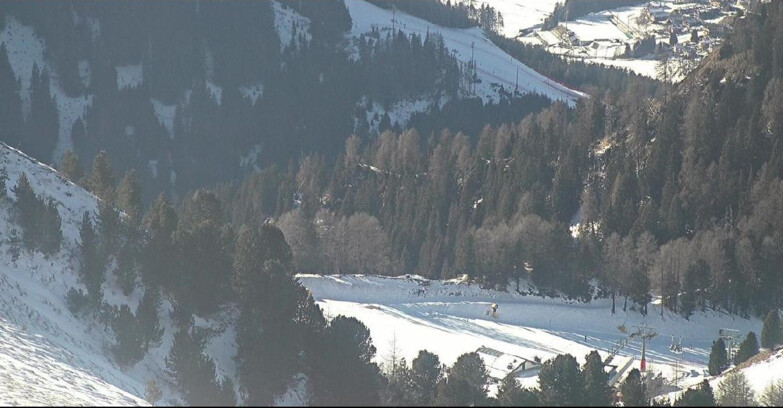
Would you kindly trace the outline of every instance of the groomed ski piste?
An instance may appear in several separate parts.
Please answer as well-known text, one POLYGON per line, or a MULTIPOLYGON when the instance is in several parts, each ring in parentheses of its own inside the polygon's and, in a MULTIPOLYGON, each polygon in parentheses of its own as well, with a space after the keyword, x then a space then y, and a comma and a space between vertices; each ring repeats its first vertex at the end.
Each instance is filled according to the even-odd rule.
POLYGON ((502 86, 506 92, 513 92, 516 88, 520 94, 532 93, 541 94, 553 100, 565 101, 572 105, 580 98, 588 96, 585 93, 571 89, 548 78, 515 59, 495 45, 485 36, 481 28, 457 29, 443 27, 399 11, 386 10, 362 0, 344 0, 352 19, 351 35, 356 38, 363 34, 368 34, 378 29, 383 37, 392 29, 401 30, 407 34, 416 34, 424 38, 428 32, 441 34, 448 49, 453 51, 458 61, 466 65, 473 59, 477 63, 476 73, 481 82, 476 85, 475 94, 486 103, 499 100, 499 87, 502 86))
MULTIPOLYGON (((433 281, 417 276, 388 277, 353 275, 326 276, 303 274, 297 276, 303 285, 309 289, 328 318, 343 315, 355 317, 369 328, 377 351, 376 362, 384 363, 394 349, 409 362, 423 349, 436 353, 444 364, 451 366, 462 353, 477 351, 481 346, 530 361, 538 359, 545 361, 559 354, 571 353, 581 364, 590 350, 597 350, 605 360, 613 347, 627 337, 617 327, 623 325, 629 334, 638 326, 647 326, 659 334, 647 343, 647 370, 656 375, 661 373, 666 392, 673 392, 710 378, 706 372, 711 345, 722 328, 737 329, 744 335, 750 331, 761 332, 761 321, 755 318, 745 319, 715 311, 697 312, 687 320, 665 309, 662 317, 658 307, 650 304, 647 317, 636 310, 623 311, 623 299, 618 296, 616 314, 611 315, 611 299, 598 299, 588 303, 516 293, 513 283, 506 292, 485 289, 459 280, 433 281), (675 354, 670 348, 680 337, 683 353, 675 354), (489 310, 492 304, 498 304, 498 314, 495 319, 489 310)), ((618 382, 633 368, 639 368, 642 344, 638 338, 629 342, 610 363, 617 367, 618 382)), ((747 369, 760 371, 753 378, 758 388, 763 389, 769 383, 764 378, 769 370, 764 364, 747 369)), ((536 387, 538 370, 530 370, 517 376, 523 385, 536 387)), ((524 284, 519 290, 525 294, 530 288, 524 284)), ((783 358, 778 358, 776 364, 783 362, 783 358)))

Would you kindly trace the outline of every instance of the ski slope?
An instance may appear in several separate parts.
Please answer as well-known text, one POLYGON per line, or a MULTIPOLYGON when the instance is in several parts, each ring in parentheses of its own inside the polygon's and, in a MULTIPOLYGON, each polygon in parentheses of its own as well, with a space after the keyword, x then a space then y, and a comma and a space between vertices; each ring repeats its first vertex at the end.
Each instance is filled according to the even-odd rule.
MULTIPOLYGON (((456 281, 430 281, 417 276, 389 277, 367 276, 297 275, 301 283, 310 290, 327 317, 332 318, 340 314, 355 317, 367 325, 378 351, 376 361, 380 363, 389 355, 394 342, 404 358, 411 361, 422 348, 438 354, 444 364, 453 364, 459 355, 484 346, 533 361, 537 356, 544 361, 559 354, 570 353, 581 362, 586 354, 595 349, 605 358, 611 347, 625 337, 617 328, 623 324, 631 331, 633 326, 647 324, 660 334, 647 344, 648 369, 671 379, 677 370, 681 386, 698 383, 704 378, 711 344, 718 336, 718 330, 723 327, 738 329, 744 334, 751 330, 760 332, 761 322, 756 319, 744 319, 715 312, 699 313, 686 320, 665 310, 662 318, 659 310, 652 304, 646 317, 635 311, 622 312, 622 298, 618 299, 617 314, 611 315, 611 300, 603 299, 585 303, 482 289, 478 286, 456 281), (682 337, 683 352, 680 356, 671 352, 672 336, 682 337), (497 319, 486 314, 492 302, 499 305, 497 319)), ((626 359, 635 359, 630 367, 638 367, 642 344, 631 341, 612 362, 621 366, 626 359)), ((537 386, 537 373, 531 373, 521 381, 528 386, 537 386)))
POLYGON ((535 71, 506 53, 487 39, 480 28, 460 29, 445 28, 401 12, 383 9, 361 0, 346 0, 345 2, 353 22, 350 36, 354 38, 379 30, 382 34, 394 27, 408 34, 415 33, 424 37, 428 32, 441 34, 448 49, 452 50, 458 61, 464 65, 475 59, 477 66, 477 73, 480 83, 476 84, 475 95, 481 98, 485 104, 500 101, 500 87, 511 93, 516 89, 521 93, 535 93, 543 95, 553 100, 562 100, 574 106, 576 100, 587 95, 551 80, 535 71))

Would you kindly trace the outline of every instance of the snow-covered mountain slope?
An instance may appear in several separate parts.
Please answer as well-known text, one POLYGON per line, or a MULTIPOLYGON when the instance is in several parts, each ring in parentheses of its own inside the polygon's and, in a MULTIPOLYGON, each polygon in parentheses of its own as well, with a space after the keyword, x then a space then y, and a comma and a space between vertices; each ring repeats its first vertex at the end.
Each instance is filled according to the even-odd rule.
POLYGON ((8 197, 0 205, 0 319, 0 404, 145 404, 142 398, 144 377, 135 378, 123 372, 107 355, 107 346, 114 337, 103 325, 82 321, 71 314, 66 305, 65 295, 71 287, 82 287, 77 281, 78 262, 76 258, 79 224, 85 211, 95 214, 97 210, 95 197, 62 177, 52 169, 39 163, 18 151, 0 143, 0 167, 8 174, 7 191, 8 197), (14 195, 11 190, 24 171, 37 194, 55 201, 62 220, 63 241, 61 250, 53 256, 45 257, 39 252, 19 251, 18 259, 14 259, 12 248, 21 244, 12 242, 14 236, 21 236, 11 210, 14 195))
MULTIPOLYGON (((756 319, 744 319, 715 312, 698 313, 688 320, 665 311, 662 318, 659 309, 650 304, 648 317, 643 316, 637 311, 622 312, 622 299, 618 300, 617 314, 611 315, 611 300, 603 299, 587 303, 517 294, 490 290, 458 281, 432 281, 414 276, 396 277, 298 275, 302 284, 310 290, 328 317, 341 314, 355 317, 368 326, 378 353, 376 358, 379 363, 390 354, 393 342, 407 360, 411 361, 422 348, 439 355, 444 364, 452 364, 460 354, 476 350, 482 346, 531 360, 537 357, 545 360, 558 354, 569 353, 581 361, 588 352, 595 349, 605 358, 613 346, 626 337, 617 328, 623 324, 631 332, 634 326, 647 324, 659 334, 647 344, 648 368, 671 381, 677 371, 680 386, 698 383, 704 378, 711 344, 721 328, 733 328, 745 333, 751 330, 760 332, 761 322, 756 319), (670 350, 673 338, 682 338, 683 353, 679 356, 670 350), (492 302, 498 304, 498 317, 494 318, 487 313, 492 302)), ((638 367, 642 344, 638 341, 631 341, 612 362, 623 368, 638 367), (633 359, 632 365, 624 367, 627 359, 633 359)), ((536 386, 537 374, 532 373, 522 380, 525 385, 536 386)))
POLYGON ((423 36, 428 32, 441 34, 448 49, 452 50, 460 63, 466 64, 475 59, 477 66, 477 75, 481 82, 475 85, 475 95, 481 98, 485 103, 500 100, 500 86, 507 92, 512 92, 516 89, 521 93, 536 93, 544 95, 553 100, 562 100, 572 104, 578 99, 587 95, 551 80, 518 61, 493 44, 484 34, 480 28, 462 29, 445 28, 402 12, 383 9, 361 0, 346 0, 345 2, 351 16, 353 24, 350 34, 354 38, 370 33, 375 29, 382 33, 395 28, 410 34, 414 33, 423 36))
MULTIPOLYGON (((183 404, 165 371, 165 359, 173 343, 174 323, 171 318, 172 306, 165 293, 158 314, 164 333, 159 345, 150 348, 142 360, 130 367, 119 367, 110 348, 116 344, 113 330, 90 315, 82 317, 75 316, 67 309, 66 294, 72 288, 87 290, 78 278, 79 230, 84 212, 97 216, 97 197, 68 181, 53 169, 0 142, 0 169, 7 174, 6 198, 0 200, 0 405, 147 405, 144 396, 146 382, 154 378, 163 388, 162 404, 183 404), (22 235, 13 212, 14 188, 23 172, 26 176, 35 192, 46 200, 53 199, 62 220, 63 241, 59 252, 47 257, 38 252, 25 250, 18 241, 22 235)), ((214 359, 217 377, 228 377, 238 384, 235 365, 236 346, 234 326, 237 316, 236 309, 229 306, 211 317, 195 317, 195 325, 210 328, 213 334, 206 344, 205 354, 214 359)), ((134 311, 145 293, 139 280, 135 288, 128 297, 119 289, 115 274, 106 270, 106 281, 102 287, 104 299, 110 305, 127 305, 134 311)), ((287 405, 304 405, 306 401, 306 378, 299 375, 289 391, 280 396, 277 403, 287 405)))

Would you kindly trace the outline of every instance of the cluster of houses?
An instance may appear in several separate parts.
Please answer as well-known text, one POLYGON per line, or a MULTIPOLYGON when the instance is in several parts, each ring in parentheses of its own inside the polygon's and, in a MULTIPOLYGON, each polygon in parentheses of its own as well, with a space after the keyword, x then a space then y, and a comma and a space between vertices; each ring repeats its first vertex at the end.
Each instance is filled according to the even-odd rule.
POLYGON ((555 29, 548 31, 535 30, 519 38, 524 42, 542 45, 551 52, 573 58, 610 60, 631 59, 659 60, 663 58, 696 61, 705 56, 716 47, 731 30, 734 19, 751 9, 755 3, 763 0, 656 0, 639 6, 602 12, 569 22, 561 22, 555 29), (579 29, 582 19, 600 27, 587 32, 579 29))

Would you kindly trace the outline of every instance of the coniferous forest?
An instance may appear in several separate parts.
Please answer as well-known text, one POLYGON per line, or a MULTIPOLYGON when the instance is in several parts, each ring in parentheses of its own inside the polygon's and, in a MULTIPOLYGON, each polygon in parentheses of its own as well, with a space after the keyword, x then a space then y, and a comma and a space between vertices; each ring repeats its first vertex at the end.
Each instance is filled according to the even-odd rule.
MULTIPOLYGON (((611 298, 611 314, 632 309, 645 316, 653 296, 659 296, 665 308, 686 318, 704 310, 767 318, 760 346, 771 349, 783 341, 776 309, 783 306, 783 1, 761 4, 738 20, 724 43, 679 84, 661 82, 617 69, 565 60, 498 34, 503 17, 491 7, 436 1, 370 1, 451 28, 481 27, 499 48, 553 80, 587 93, 573 105, 534 94, 512 94, 490 104, 463 91, 468 72, 438 34, 377 31, 347 47, 344 35, 353 25, 343 1, 217 2, 219 1, 4 1, 0 6, 0 32, 11 18, 33 28, 45 42, 47 66, 32 65, 27 104, 6 45, 0 45, 0 141, 58 169, 64 177, 93 193, 100 201, 97 215, 85 212, 79 229, 78 286, 69 289, 67 303, 72 315, 96 319, 116 334, 110 351, 120 365, 131 368, 162 342, 161 299, 172 299, 175 331, 165 370, 187 405, 228 405, 271 405, 301 373, 307 376, 312 405, 611 405, 614 399, 599 354, 589 354, 581 365, 570 353, 542 362, 537 390, 504 380, 492 398, 487 391, 488 370, 477 353, 465 353, 448 369, 432 351, 423 350, 409 363, 400 358, 380 369, 368 327, 354 317, 327 317, 295 274, 417 275, 442 280, 463 276, 484 288, 585 302, 611 298), (235 313, 237 383, 221 375, 205 349, 211 333, 195 320, 229 311, 235 313), (58 144, 63 135, 52 81, 69 97, 91 99, 88 108, 66 133, 71 145, 58 144), (393 122, 388 113, 398 101, 423 97, 448 100, 411 115, 407 123, 393 122), (284 40, 275 27, 275 6, 294 11, 310 21, 307 34, 293 25, 284 40), (103 292, 108 277, 127 297, 138 285, 146 288, 136 307, 110 305, 103 292), (118 67, 140 67, 141 85, 118 88, 118 67), (171 120, 161 120, 158 104, 170 107, 171 120)), ((0 192, 19 223, 18 241, 25 250, 57 254, 64 239, 57 204, 43 199, 24 175, 10 189, 17 199, 7 198, 3 171, 0 192)), ((618 386, 627 406, 651 403, 638 371, 632 372, 618 386)), ((705 383, 673 401, 680 406, 710 404, 730 395, 705 383)), ((732 361, 739 366, 759 352, 759 341, 751 331, 732 361)), ((569 1, 555 10, 551 23, 567 11, 587 13, 607 3, 569 1)), ((710 374, 719 374, 731 363, 719 344, 710 358, 710 374)))

